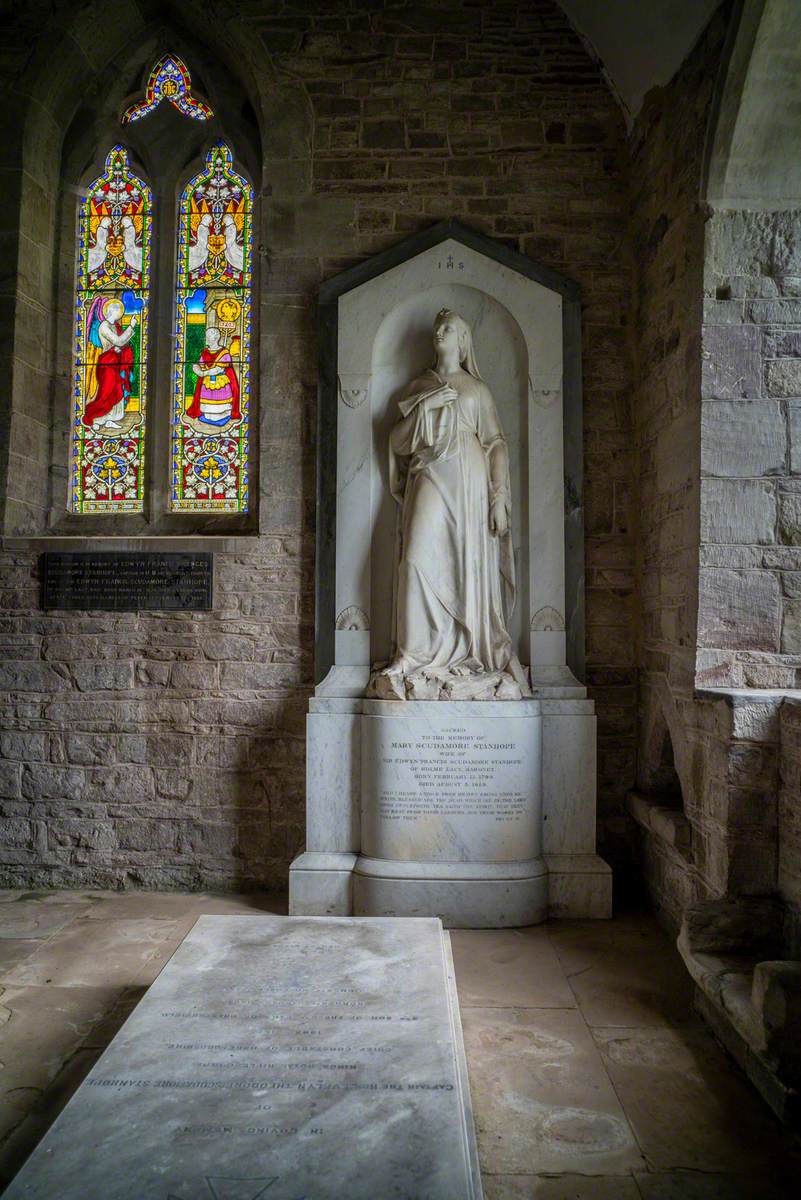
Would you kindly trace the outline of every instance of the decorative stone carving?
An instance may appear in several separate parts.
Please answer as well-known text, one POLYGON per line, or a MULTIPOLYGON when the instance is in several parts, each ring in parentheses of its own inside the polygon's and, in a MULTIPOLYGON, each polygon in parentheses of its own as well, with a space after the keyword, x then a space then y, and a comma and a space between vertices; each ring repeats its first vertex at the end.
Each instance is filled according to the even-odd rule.
POLYGON ((335 626, 337 631, 369 631, 369 619, 363 609, 356 605, 352 605, 342 610, 337 617, 335 626))
POLYGON ((532 617, 530 627, 531 631, 565 631, 565 626, 564 617, 554 608, 546 605, 535 612, 532 617))
POLYGON ((368 399, 371 378, 370 374, 352 373, 341 373, 338 377, 339 398, 348 408, 357 409, 368 399))
POLYGON ((511 507, 508 449, 491 391, 479 375, 470 328, 460 315, 444 308, 435 317, 433 333, 435 364, 407 386, 399 403, 401 418, 390 432, 389 485, 400 510, 395 561, 394 653, 389 664, 375 668, 367 694, 382 699, 512 700, 531 695, 527 674, 514 652, 507 622, 515 601, 515 571, 511 532, 511 507))

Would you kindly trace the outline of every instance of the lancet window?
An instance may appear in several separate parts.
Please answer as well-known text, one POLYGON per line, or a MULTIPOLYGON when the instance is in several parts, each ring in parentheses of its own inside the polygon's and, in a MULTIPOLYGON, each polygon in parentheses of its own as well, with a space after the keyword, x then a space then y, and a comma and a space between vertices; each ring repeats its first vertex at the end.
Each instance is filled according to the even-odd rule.
POLYGON ((77 284, 74 315, 71 471, 72 510, 79 513, 121 513, 142 511, 144 497, 148 330, 152 219, 152 196, 148 185, 131 171, 126 149, 118 144, 108 153, 105 172, 90 184, 79 215, 77 284))
POLYGON ((178 217, 175 352, 171 466, 172 472, 171 507, 177 511, 246 512, 248 485, 249 350, 251 326, 251 250, 252 188, 234 169, 231 151, 221 142, 209 151, 204 170, 189 182, 181 198, 178 217))
MULTIPOLYGON (((156 195, 132 168, 129 150, 120 143, 109 150, 104 172, 90 183, 79 205, 71 405, 70 509, 75 514, 143 514, 157 475, 168 469, 168 502, 171 513, 245 514, 248 509, 248 486, 253 188, 235 167, 231 147, 219 140, 207 151, 202 169, 180 190, 177 163, 172 175, 178 196, 176 213, 169 195, 156 195), (173 275, 154 291, 160 308, 173 304, 172 318, 151 311, 151 271, 162 230, 173 245, 173 275), (149 372, 149 360, 165 357, 149 353, 148 332, 171 325, 174 333, 171 384, 149 372), (151 462, 151 450, 166 439, 153 433, 168 424, 169 462, 151 462)), ((189 70, 176 55, 164 55, 153 68, 142 99, 127 105, 121 123, 139 122, 166 101, 195 122, 213 118, 209 104, 193 95, 189 70)))

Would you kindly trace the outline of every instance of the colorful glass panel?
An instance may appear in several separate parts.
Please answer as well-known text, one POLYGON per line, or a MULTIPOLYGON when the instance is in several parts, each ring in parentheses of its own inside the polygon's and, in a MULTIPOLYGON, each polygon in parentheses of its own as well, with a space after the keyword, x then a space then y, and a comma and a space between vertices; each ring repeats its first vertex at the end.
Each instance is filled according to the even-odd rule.
POLYGON ((196 120, 203 121, 210 119, 214 114, 209 105, 192 95, 191 77, 188 69, 181 59, 174 55, 164 55, 153 67, 146 86, 144 100, 132 103, 124 112, 121 119, 123 124, 134 122, 152 113, 162 101, 166 100, 184 115, 196 120))
POLYGON ((126 148, 116 145, 107 156, 105 173, 92 182, 79 210, 76 297, 74 309, 71 464, 71 510, 77 513, 123 513, 143 510, 146 376, 152 201, 149 187, 131 172, 126 148))
POLYGON ((246 512, 248 505, 248 429, 250 381, 252 186, 234 170, 230 149, 220 142, 209 151, 204 171, 191 180, 181 197, 178 216, 178 254, 171 461, 171 506, 174 511, 216 512, 246 512))

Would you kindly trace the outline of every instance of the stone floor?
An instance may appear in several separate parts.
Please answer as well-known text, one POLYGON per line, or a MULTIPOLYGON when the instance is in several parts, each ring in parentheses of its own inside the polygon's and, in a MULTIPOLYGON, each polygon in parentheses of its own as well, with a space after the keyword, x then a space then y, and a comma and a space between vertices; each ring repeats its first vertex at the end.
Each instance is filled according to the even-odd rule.
MULTIPOLYGON (((486 1200, 773 1200, 801 1195, 801 1152, 692 1013, 690 984, 677 953, 648 915, 634 912, 607 922, 561 922, 522 931, 456 931, 452 936, 486 1200)), ((200 913, 282 912, 281 900, 271 896, 0 892, 0 1188, 8 1183, 200 913)))

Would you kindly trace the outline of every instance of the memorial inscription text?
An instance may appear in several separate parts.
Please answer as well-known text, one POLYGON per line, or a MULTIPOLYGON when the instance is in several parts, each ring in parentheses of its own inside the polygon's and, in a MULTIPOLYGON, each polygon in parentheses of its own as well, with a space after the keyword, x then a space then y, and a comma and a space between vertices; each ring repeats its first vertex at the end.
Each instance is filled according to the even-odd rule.
POLYGON ((498 721, 500 736, 476 733, 458 726, 420 733, 412 738, 394 738, 385 746, 382 761, 383 767, 400 769, 383 773, 386 780, 397 779, 397 786, 386 784, 379 797, 379 816, 385 820, 400 820, 438 816, 483 816, 500 823, 519 819, 526 811, 528 792, 519 775, 523 760, 517 741, 503 739, 503 725, 498 721), (403 786, 404 777, 413 781, 414 787, 403 786))
POLYGON ((210 611, 213 603, 213 555, 208 552, 146 552, 49 552, 42 555, 42 608, 47 609, 119 611, 123 612, 150 611, 210 611))

